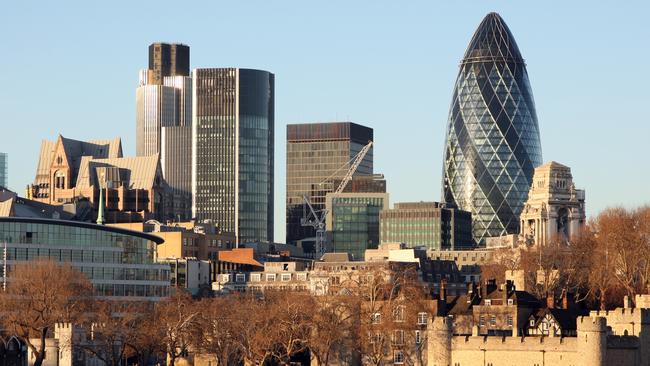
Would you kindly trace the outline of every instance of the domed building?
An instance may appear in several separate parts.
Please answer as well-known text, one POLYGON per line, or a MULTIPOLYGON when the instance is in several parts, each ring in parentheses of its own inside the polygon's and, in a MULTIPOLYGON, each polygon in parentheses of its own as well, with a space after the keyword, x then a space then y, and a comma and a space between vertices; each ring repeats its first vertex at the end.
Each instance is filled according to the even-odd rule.
POLYGON ((443 200, 447 203, 472 213, 474 241, 481 245, 485 238, 519 233, 519 216, 520 216, 530 188, 535 168, 542 164, 542 154, 536 110, 525 64, 513 35, 501 17, 493 12, 485 17, 472 37, 460 66, 450 107, 444 156, 443 200))

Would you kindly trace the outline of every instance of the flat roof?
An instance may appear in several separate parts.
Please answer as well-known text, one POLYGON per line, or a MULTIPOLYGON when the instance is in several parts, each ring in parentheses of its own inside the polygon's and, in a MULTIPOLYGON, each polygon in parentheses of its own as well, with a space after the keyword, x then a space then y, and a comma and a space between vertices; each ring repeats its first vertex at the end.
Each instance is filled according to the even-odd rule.
POLYGON ((122 234, 134 236, 146 239, 155 242, 156 244, 160 244, 164 243, 164 239, 158 236, 142 232, 131 230, 110 226, 100 225, 87 222, 64 220, 37 218, 18 217, 0 217, 0 222, 34 223, 43 224, 65 226, 76 227, 122 234))

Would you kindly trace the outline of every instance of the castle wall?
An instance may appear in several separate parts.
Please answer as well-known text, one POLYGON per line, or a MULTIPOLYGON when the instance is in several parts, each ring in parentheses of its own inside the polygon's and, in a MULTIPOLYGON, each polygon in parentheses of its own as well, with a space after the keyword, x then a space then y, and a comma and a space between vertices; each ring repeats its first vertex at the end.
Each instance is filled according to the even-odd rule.
POLYGON ((568 338, 528 337, 524 338, 516 337, 495 337, 457 336, 452 338, 452 355, 451 365, 458 366, 484 366, 490 364, 494 366, 535 365, 551 365, 578 366, 576 338, 568 338))

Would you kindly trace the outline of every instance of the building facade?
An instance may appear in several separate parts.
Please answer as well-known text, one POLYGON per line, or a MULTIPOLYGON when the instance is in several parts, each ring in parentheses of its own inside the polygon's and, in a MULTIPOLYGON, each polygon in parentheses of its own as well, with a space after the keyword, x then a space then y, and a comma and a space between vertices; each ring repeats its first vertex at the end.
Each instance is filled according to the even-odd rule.
POLYGON ((192 131, 191 127, 192 115, 192 80, 189 76, 189 47, 184 45, 155 43, 149 47, 149 69, 140 71, 139 85, 136 91, 136 156, 147 156, 159 154, 164 177, 173 193, 173 210, 177 220, 191 220, 191 163, 192 131))
POLYGON ((234 68, 193 69, 192 172, 193 217, 200 221, 209 221, 224 231, 235 232, 238 242, 253 241, 273 241, 274 153, 274 75, 266 71, 234 68))
POLYGON ((473 242, 471 228, 472 221, 470 212, 447 207, 443 204, 436 202, 407 202, 403 203, 395 203, 394 208, 381 211, 380 216, 380 243, 398 242, 404 243, 411 247, 423 246, 430 250, 446 250, 469 249, 473 247, 473 242))
POLYGON ((4 153, 0 152, 0 187, 7 187, 8 185, 8 157, 7 153, 4 153))
POLYGON ((163 178, 158 155, 126 158, 122 156, 121 140, 118 138, 111 140, 79 141, 59 136, 56 141, 42 141, 36 176, 33 184, 27 187, 27 198, 51 205, 66 205, 71 204, 92 210, 91 219, 95 220, 99 206, 100 189, 104 191, 106 222, 135 222, 153 219, 164 221, 172 218, 170 191, 163 178))
POLYGON ((535 168, 542 164, 542 154, 536 110, 524 61, 512 34, 501 17, 495 13, 490 13, 483 20, 474 34, 461 63, 451 102, 444 155, 443 197, 445 202, 472 213, 474 240, 482 245, 484 238, 519 233, 519 217, 527 197, 535 168))
POLYGON ((148 73, 151 84, 162 85, 164 77, 171 76, 189 76, 190 68, 190 51, 189 46, 181 44, 158 43, 154 43, 149 46, 149 62, 148 73))
MULTIPOLYGON (((331 122, 329 123, 292 124, 287 125, 286 172, 286 243, 294 243, 301 239, 315 237, 314 228, 300 225, 303 214, 303 196, 308 197, 315 210, 323 210, 325 206, 325 195, 337 188, 332 179, 341 179, 350 167, 350 161, 368 142, 373 140, 373 129, 350 122, 331 122)), ((373 174, 373 148, 368 151, 355 173, 355 176, 368 175, 373 174)))
POLYGON ((380 212, 389 207, 389 193, 342 193, 338 194, 328 193, 326 197, 326 207, 328 211, 326 219, 327 237, 326 250, 332 252, 346 252, 352 254, 355 259, 362 259, 366 249, 377 249, 380 243, 380 212))
POLYGON ((0 236, 7 244, 7 276, 10 281, 12 268, 19 263, 44 258, 63 263, 68 263, 86 275, 93 285, 96 295, 116 300, 150 300, 157 301, 169 296, 169 266, 155 263, 154 258, 157 245, 163 242, 161 238, 148 234, 106 226, 63 220, 9 217, 0 217, 0 236))
POLYGON ((552 161, 535 169, 534 177, 527 200, 521 215, 521 236, 526 245, 544 245, 553 239, 569 240, 579 234, 586 223, 585 200, 585 191, 575 188, 570 168, 561 164, 552 161))

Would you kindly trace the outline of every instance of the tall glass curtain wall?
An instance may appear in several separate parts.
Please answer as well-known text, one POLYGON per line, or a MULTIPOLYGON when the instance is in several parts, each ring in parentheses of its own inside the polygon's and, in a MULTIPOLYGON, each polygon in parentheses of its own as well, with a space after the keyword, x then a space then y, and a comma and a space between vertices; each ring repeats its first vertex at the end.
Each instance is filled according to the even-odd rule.
POLYGON ((193 205, 195 209, 194 215, 199 221, 210 220, 225 231, 236 232, 235 215, 235 167, 236 135, 236 69, 198 69, 194 77, 196 98, 195 103, 196 120, 193 121, 193 137, 196 141, 193 148, 194 188, 193 205))
POLYGON ((347 252, 353 254, 355 259, 360 259, 364 257, 366 249, 374 249, 378 247, 379 243, 379 213, 384 207, 384 203, 382 198, 361 197, 354 198, 338 197, 332 198, 333 213, 332 243, 334 252, 347 252))
POLYGON ((239 74, 239 206, 239 232, 240 242, 247 241, 273 241, 273 208, 274 184, 273 180, 274 166, 274 75, 264 71, 240 69, 239 74))
MULTIPOLYGON (((112 232, 65 225, 18 222, 0 222, 0 240, 2 244, 7 243, 7 262, 9 279, 14 265, 20 262, 45 258, 64 263, 70 263, 90 279, 98 295, 103 296, 123 296, 164 297, 169 295, 169 267, 156 264, 153 260, 156 243, 143 238, 112 232), (118 281, 130 281, 130 283, 114 283, 118 281)), ((0 275, 4 274, 4 264, 0 262, 0 275)))
POLYGON ((252 241, 273 241, 273 181, 274 97, 274 75, 264 71, 237 69, 198 69, 194 72, 195 92, 195 119, 193 125, 193 168, 194 216, 199 220, 210 220, 222 230, 237 233, 239 242, 252 241), (237 115, 237 102, 239 102, 239 115, 237 115))

